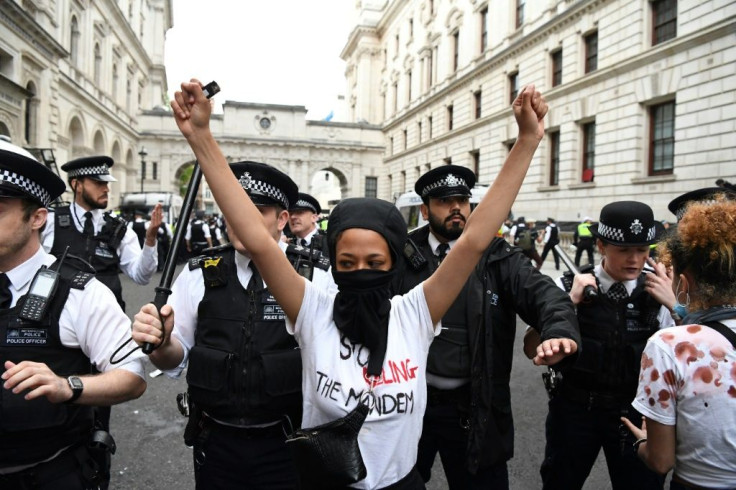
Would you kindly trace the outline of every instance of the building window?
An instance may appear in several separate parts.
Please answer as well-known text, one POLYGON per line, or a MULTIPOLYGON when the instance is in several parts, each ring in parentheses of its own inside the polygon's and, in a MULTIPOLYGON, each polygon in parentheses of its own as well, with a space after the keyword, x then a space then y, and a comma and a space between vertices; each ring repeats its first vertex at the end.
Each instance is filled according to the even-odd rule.
POLYGON ((96 86, 99 88, 101 83, 101 68, 102 60, 101 51, 99 43, 96 43, 94 47, 94 73, 93 75, 96 86))
POLYGON ((474 111, 475 119, 479 119, 481 116, 481 110, 482 94, 481 90, 477 90, 479 91, 474 92, 473 96, 474 98, 474 111))
POLYGON ((422 139, 422 123, 420 120, 417 124, 417 129, 418 143, 420 143, 421 145, 422 139))
POLYGON ((408 146, 408 130, 404 129, 403 132, 403 136, 404 150, 406 150, 408 146))
POLYGON ((674 149, 675 111, 675 101, 665 103, 650 107, 649 168, 649 175, 654 175, 671 174, 673 171, 674 149))
POLYGON ((35 99, 36 91, 35 85, 31 82, 29 82, 26 87, 28 94, 25 100, 24 123, 24 133, 25 141, 28 145, 32 145, 36 143, 36 103, 35 99))
POLYGON ((509 91, 510 99, 509 103, 513 103, 517 96, 519 88, 518 83, 518 72, 514 72, 508 76, 509 84, 509 91))
POLYGON ((70 58, 72 62, 76 67, 79 61, 79 44, 80 32, 78 23, 77 19, 74 15, 71 20, 70 52, 70 58))
POLYGON ((560 135, 559 131, 549 132, 550 149, 549 172, 549 186, 555 186, 559 184, 560 141, 560 135))
POLYGON ((409 19, 409 38, 411 39, 413 38, 414 30, 414 23, 413 18, 411 19, 409 19))
POLYGON ((392 105, 394 114, 397 112, 398 108, 398 82, 394 82, 392 86, 393 90, 393 101, 392 105))
POLYGON ((407 76, 407 105, 412 99, 412 71, 408 69, 407 76))
POLYGON ((429 10, 430 15, 432 15, 435 13, 434 8, 434 0, 428 0, 429 10))
POLYGON ((488 45, 488 7, 484 7, 480 12, 481 31, 480 42, 480 49, 481 53, 485 52, 488 45))
POLYGON ((396 34, 395 36, 394 49, 395 54, 394 57, 397 57, 399 54, 400 43, 400 39, 399 34, 396 34))
POLYGON ((365 197, 377 198, 377 177, 365 177, 365 197))
POLYGON ((656 0, 651 3, 653 11, 653 37, 652 44, 656 45, 676 37, 677 33, 677 0, 656 0))
POLYGON ((433 133, 433 118, 434 117, 430 116, 428 118, 428 139, 430 139, 431 140, 433 136, 432 131, 433 133))
POLYGON ((456 72, 459 66, 459 29, 452 34, 453 40, 453 72, 456 72))
POLYGON ((158 180, 158 163, 156 162, 152 162, 152 179, 155 180, 153 181, 158 180))
POLYGON ((126 111, 131 114, 132 108, 131 110, 132 96, 132 83, 130 79, 127 79, 126 84, 126 111))
POLYGON ((583 136, 582 169, 582 182, 594 182, 595 155, 595 144, 596 122, 591 122, 583 125, 583 136))
POLYGON ((112 98, 114 103, 117 103, 118 86, 119 82, 118 65, 114 63, 113 67, 112 84, 112 98))
POLYGON ((448 130, 450 131, 453 129, 454 107, 453 105, 449 105, 447 108, 447 112, 448 130))
POLYGON ((395 138, 391 137, 389 139, 389 155, 392 155, 394 152, 394 139, 395 138))
POLYGON ((473 167, 472 167, 474 172, 476 176, 476 181, 479 180, 480 172, 480 152, 479 150, 475 150, 470 152, 473 167))
POLYGON ((562 82, 562 49, 559 49, 551 54, 552 66, 552 86, 554 87, 560 85, 562 82))
POLYGON ((523 25, 524 21, 524 14, 525 0, 516 0, 516 21, 515 25, 517 29, 523 25))
POLYGON ((597 70, 598 46, 598 35, 597 31, 588 35, 584 37, 585 49, 585 73, 589 73, 593 71, 597 70))

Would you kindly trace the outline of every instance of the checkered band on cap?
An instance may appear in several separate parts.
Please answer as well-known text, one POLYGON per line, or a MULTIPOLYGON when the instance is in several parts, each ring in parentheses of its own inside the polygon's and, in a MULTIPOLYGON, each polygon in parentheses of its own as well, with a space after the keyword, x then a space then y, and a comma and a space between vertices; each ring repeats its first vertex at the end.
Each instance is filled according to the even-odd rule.
POLYGON ((421 193, 421 197, 425 197, 433 190, 440 187, 457 187, 462 186, 469 187, 464 179, 451 173, 445 175, 440 179, 433 183, 429 184, 423 188, 421 193))
POLYGON ((28 193, 41 202, 45 207, 51 204, 52 200, 50 193, 46 189, 35 182, 23 176, 11 171, 5 169, 0 171, 0 185, 5 185, 9 184, 17 187, 28 193))
POLYGON ((77 169, 69 170, 67 174, 68 178, 74 178, 90 176, 105 175, 110 175, 109 168, 107 165, 103 164, 98 166, 82 167, 77 169))
POLYGON ((609 226, 603 223, 599 223, 598 228, 598 233, 605 238, 612 241, 617 242, 624 242, 624 231, 621 229, 609 226))
POLYGON ((303 208, 311 210, 314 213, 318 213, 317 209, 309 202, 303 199, 299 199, 293 207, 294 208, 303 208))
POLYGON ((239 179, 239 182, 244 189, 250 194, 254 194, 264 196, 274 200, 287 209, 289 208, 289 202, 286 194, 276 187, 266 182, 257 180, 252 177, 249 172, 244 172, 239 179))
POLYGON ((686 212, 688 208, 688 204, 691 202, 696 202, 701 205, 710 206, 716 204, 717 201, 714 199, 706 199, 704 200, 690 201, 686 201, 677 211, 676 216, 678 221, 680 221, 686 212))
POLYGON ((647 241, 652 240, 655 238, 656 231, 655 227, 652 227, 648 230, 647 235, 647 241))

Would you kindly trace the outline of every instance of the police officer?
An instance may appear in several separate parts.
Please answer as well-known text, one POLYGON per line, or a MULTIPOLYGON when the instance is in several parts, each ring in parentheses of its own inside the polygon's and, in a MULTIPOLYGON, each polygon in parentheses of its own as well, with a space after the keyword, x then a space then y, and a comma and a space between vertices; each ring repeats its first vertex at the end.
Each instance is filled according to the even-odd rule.
POLYGON ((550 251, 552 251, 555 263, 555 269, 560 270, 560 259, 557 251, 554 247, 559 243, 559 229, 556 224, 554 218, 548 216, 547 223, 544 234, 544 246, 541 258, 542 264, 550 251))
POLYGON ((310 247, 317 250, 321 250, 323 254, 328 255, 328 250, 326 238, 326 234, 322 229, 317 227, 317 223, 321 212, 321 207, 318 201, 312 196, 308 194, 300 192, 299 198, 296 202, 289 210, 289 224, 291 232, 294 236, 291 243, 305 247, 310 247))
POLYGON ((205 248, 211 248, 213 244, 208 224, 204 220, 205 217, 204 210, 195 210, 195 217, 189 224, 185 234, 185 241, 187 250, 190 254, 195 256, 200 254, 205 248))
POLYGON ((138 208, 134 213, 134 220, 128 223, 128 228, 133 230, 138 238, 139 246, 140 244, 141 249, 144 245, 148 224, 146 220, 147 214, 147 210, 138 208))
POLYGON ((110 357, 117 345, 130 338, 130 322, 118 305, 113 294, 90 273, 72 267, 80 262, 67 258, 61 263, 41 247, 40 232, 46 223, 48 205, 65 191, 64 182, 24 150, 0 140, 0 352, 2 379, 0 410, 0 488, 35 489, 79 489, 96 488, 103 476, 105 460, 110 456, 103 448, 112 444, 108 434, 94 431, 93 405, 120 403, 140 396, 145 391, 142 363, 135 355, 112 367, 110 357), (91 364, 103 373, 94 375, 89 372, 91 364), (94 450, 90 447, 93 437, 96 443, 94 450), (106 335, 98 335, 103 327, 106 335))
POLYGON ((121 270, 136 283, 142 285, 148 284, 157 266, 156 231, 162 219, 161 205, 157 205, 152 212, 151 225, 146 231, 143 249, 139 245, 136 232, 127 229, 125 221, 109 212, 102 212, 108 205, 109 182, 117 181, 109 172, 114 160, 105 156, 94 156, 76 159, 66 163, 61 167, 67 174, 69 184, 74 194, 74 201, 70 206, 56 207, 48 217, 53 226, 47 226, 42 233, 42 242, 45 249, 53 255, 60 256, 68 245, 70 254, 84 259, 94 267, 97 279, 110 288, 124 311, 125 305, 122 296, 122 286, 118 275, 121 270))
MULTIPOLYGON (((152 363, 176 378, 188 362, 187 378, 189 402, 194 405, 185 439, 194 449, 194 465, 197 488, 293 488, 297 486, 296 472, 286 445, 281 423, 285 414, 296 424, 300 423, 301 403, 301 366, 300 351, 293 337, 286 332, 284 311, 275 301, 240 241, 231 235, 232 243, 208 255, 194 258, 174 283, 168 305, 162 308, 166 334, 160 346, 161 324, 152 305, 144 306, 134 319, 133 336, 137 342, 150 342, 159 346, 150 356, 152 363)), ((297 200, 298 188, 287 175, 268 165, 252 162, 231 163, 231 168, 254 203, 258 206, 267 227, 297 270, 311 269, 314 282, 324 289, 335 288, 329 270, 329 259, 316 252, 310 258, 308 250, 279 241, 282 231, 287 222, 289 204, 297 200)))
POLYGON ((222 239, 222 235, 216 219, 213 215, 208 221, 208 226, 213 247, 217 247, 224 244, 222 239))
MULTIPOLYGON (((536 363, 552 364, 575 351, 580 339, 572 303, 551 279, 537 271, 519 249, 511 246, 502 238, 497 237, 492 242, 459 296, 442 320, 442 331, 431 345, 427 365, 428 401, 418 453, 417 467, 425 482, 429 480, 431 467, 438 451, 451 489, 477 488, 508 489, 507 461, 513 456, 513 430, 509 384, 517 314, 540 331, 545 341, 536 363)), ((430 276, 453 246, 463 230, 470 211, 469 198, 477 177, 468 168, 446 164, 422 175, 414 186, 423 203, 419 209, 428 224, 412 232, 395 288, 398 294, 405 293, 430 276)))
MULTIPOLYGON (((545 489, 563 490, 581 489, 602 447, 614 489, 661 489, 664 480, 644 466, 631 449, 633 441, 620 420, 621 415, 640 424, 641 415, 630 406, 637 389, 641 356, 647 339, 660 328, 674 326, 670 311, 647 291, 643 269, 649 253, 649 245, 655 240, 655 226, 652 209, 645 204, 633 201, 620 201, 603 206, 598 224, 591 226, 590 231, 597 239, 597 244, 602 260, 592 274, 566 275, 560 281, 575 305, 583 339, 582 351, 575 365, 566 371, 556 393, 550 401, 546 427, 547 444, 541 473, 545 489), (588 285, 598 292, 595 298, 585 299, 584 290, 588 285)), ((649 274, 655 274, 666 280, 665 268, 657 268, 649 274)))
POLYGON ((580 265, 580 261, 583 251, 587 252, 589 264, 594 265, 593 251, 594 243, 594 239, 590 229, 592 223, 592 219, 586 216, 581 223, 577 226, 573 236, 573 244, 577 247, 575 257, 575 263, 578 268, 580 265))

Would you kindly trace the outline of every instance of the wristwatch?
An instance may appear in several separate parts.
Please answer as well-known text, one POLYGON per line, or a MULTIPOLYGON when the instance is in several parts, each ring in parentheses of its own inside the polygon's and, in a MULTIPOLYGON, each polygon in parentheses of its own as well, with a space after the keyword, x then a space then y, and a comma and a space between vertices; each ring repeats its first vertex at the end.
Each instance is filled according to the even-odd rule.
POLYGON ((81 395, 83 391, 84 387, 82 380, 76 376, 70 376, 66 379, 73 394, 71 398, 64 403, 72 403, 78 399, 81 395))

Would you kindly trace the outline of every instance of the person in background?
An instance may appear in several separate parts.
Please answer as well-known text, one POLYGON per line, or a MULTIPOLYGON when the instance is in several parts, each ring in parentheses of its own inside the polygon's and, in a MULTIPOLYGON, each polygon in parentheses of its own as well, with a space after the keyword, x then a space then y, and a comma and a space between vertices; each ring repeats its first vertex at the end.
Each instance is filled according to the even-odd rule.
POLYGON ((137 208, 134 213, 134 220, 128 223, 128 229, 130 229, 136 233, 140 246, 143 247, 144 245, 146 235, 146 231, 150 223, 147 220, 147 209, 137 208))
POLYGON ((210 231, 210 235, 213 247, 217 247, 224 244, 222 237, 221 231, 214 216, 211 216, 208 221, 208 226, 210 231))
POLYGON ((573 243, 576 247, 575 262, 576 267, 580 268, 580 261, 583 251, 587 252, 588 262, 591 266, 595 265, 594 258, 593 259, 595 241, 590 229, 592 222, 592 218, 586 216, 580 224, 576 228, 573 237, 573 243))
POLYGON ((643 415, 645 421, 640 428, 628 418, 622 419, 636 438, 634 449, 640 458, 654 471, 664 475, 674 468, 670 490, 736 488, 736 379, 734 375, 736 363, 736 201, 727 199, 724 194, 715 194, 710 202, 691 202, 683 211, 675 234, 668 236, 658 247, 660 260, 671 269, 675 279, 673 289, 680 307, 687 310, 681 326, 661 330, 650 338, 642 355, 638 389, 632 405, 643 415))
POLYGON ((107 432, 97 428, 94 406, 116 404, 140 397, 146 388, 140 354, 136 353, 115 366, 109 361, 116 348, 130 338, 130 321, 117 303, 114 294, 87 270, 79 270, 85 264, 68 256, 62 260, 45 252, 41 245, 41 231, 46 224, 49 205, 65 191, 65 182, 21 148, 0 140, 0 339, 1 379, 0 398, 0 486, 4 489, 28 489, 41 490, 98 488, 109 476, 109 459, 115 443, 107 432), (101 373, 92 375, 92 366, 101 373))
POLYGON ((310 247, 314 249, 319 250, 326 256, 328 256, 328 251, 325 232, 317 227, 317 223, 321 209, 319 202, 312 196, 308 194, 299 192, 299 198, 289 211, 289 224, 291 232, 293 235, 291 242, 304 247, 310 247))
POLYGON ((158 258, 157 271, 162 272, 173 240, 173 233, 170 225, 163 219, 157 231, 157 237, 158 246, 157 250, 158 254, 158 258))
POLYGON ((560 242, 559 237, 559 229, 556 224, 554 218, 548 217, 543 239, 544 245, 543 251, 541 257, 541 264, 545 261, 546 257, 550 251, 552 251, 556 270, 560 270, 560 259, 558 253, 554 247, 560 242))
POLYGON ((187 252, 192 256, 197 256, 204 250, 213 246, 209 225, 204 221, 205 215, 204 210, 195 210, 195 216, 188 225, 185 235, 185 241, 187 252))

